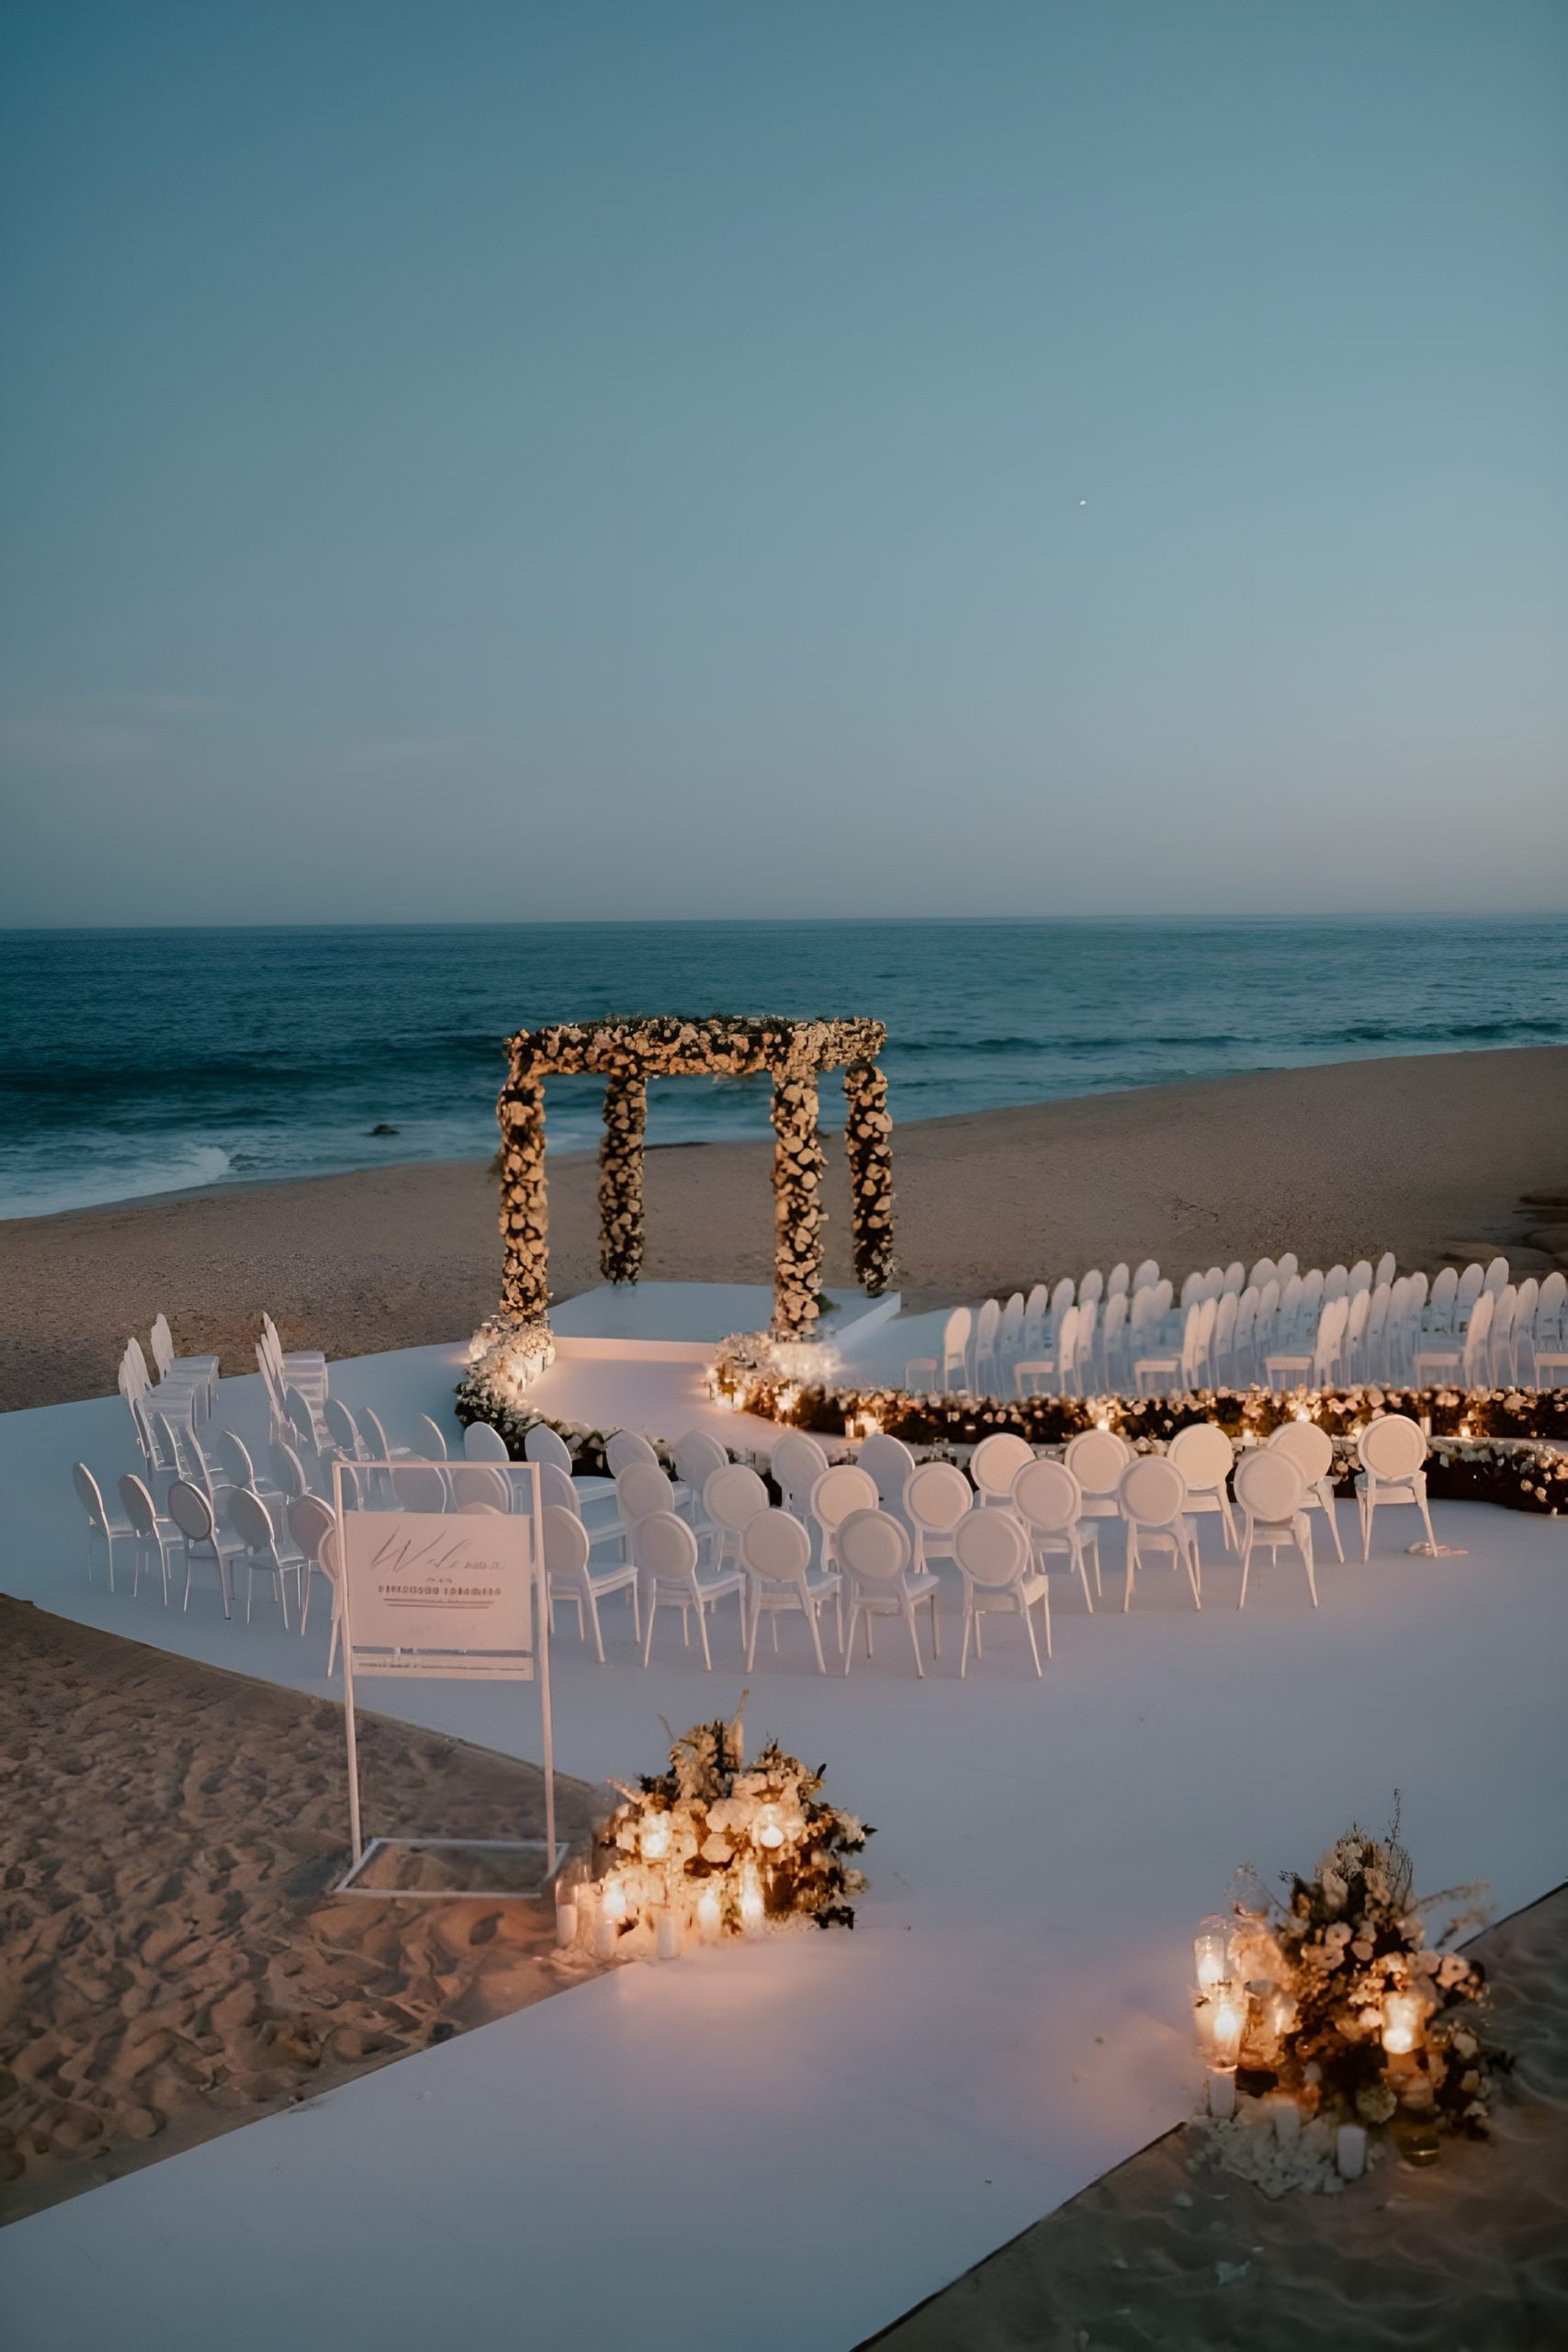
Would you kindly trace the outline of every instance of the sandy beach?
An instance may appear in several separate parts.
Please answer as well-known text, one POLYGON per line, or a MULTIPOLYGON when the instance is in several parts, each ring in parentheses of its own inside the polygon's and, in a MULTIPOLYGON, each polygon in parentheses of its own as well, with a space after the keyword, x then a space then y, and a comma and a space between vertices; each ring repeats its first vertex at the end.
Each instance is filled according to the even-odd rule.
MULTIPOLYGON (((1395 1250, 1403 1268, 1428 1268, 1503 1250, 1521 1273, 1568 1261, 1568 1046, 1392 1058, 1277 1071, 1068 1100, 895 1129, 900 1281, 910 1303, 931 1305, 1150 1253, 1171 1270, 1293 1248, 1307 1264, 1395 1250)), ((299 1182, 214 1189, 0 1226, 7 1317, 0 1346, 0 1408, 10 1409, 111 1392, 123 1340, 164 1309, 185 1350, 220 1352, 226 1373, 253 1371, 255 1319, 268 1306, 288 1343, 349 1355, 459 1339, 494 1308, 501 1277, 496 1186, 483 1161, 413 1163, 299 1182)), ((769 1143, 759 1141, 655 1148, 647 1161, 648 1279, 771 1280, 773 1239, 769 1143)), ((597 1282, 596 1162, 581 1155, 550 1163, 552 1275, 559 1297, 597 1282)), ((850 1280, 848 1185, 840 1149, 829 1139, 827 1279, 850 1280)))
POLYGON ((1416 2352, 1539 2352, 1568 2339, 1568 2281, 1563 2264, 1568 2143, 1568 1890, 1561 1890, 1474 1940, 1495 1988, 1497 2036, 1518 2061, 1513 2086, 1501 2098, 1490 2143, 1445 2141, 1437 2165, 1418 2170, 1393 2157, 1339 2196, 1288 2195, 1276 2200, 1213 2161, 1201 2123, 1168 2133, 874 2340, 889 2352, 1336 2352, 1344 2346, 1415 2347, 1416 2352))
MULTIPOLYGON (((551 1902, 402 1904, 330 1894, 348 1855, 342 1708, 85 1628, 0 1596, 0 1771, 6 1790, 0 1854, 0 2222, 11 2221, 555 1992, 592 1973, 592 1962, 556 1951, 551 1902)), ((536 1768, 366 1713, 359 1720, 367 1814, 384 1834, 426 1826, 434 1804, 454 1836, 542 1836, 542 1778, 536 1768)), ((558 1776, 559 1834, 578 1839, 604 1806, 593 1792, 558 1776)))

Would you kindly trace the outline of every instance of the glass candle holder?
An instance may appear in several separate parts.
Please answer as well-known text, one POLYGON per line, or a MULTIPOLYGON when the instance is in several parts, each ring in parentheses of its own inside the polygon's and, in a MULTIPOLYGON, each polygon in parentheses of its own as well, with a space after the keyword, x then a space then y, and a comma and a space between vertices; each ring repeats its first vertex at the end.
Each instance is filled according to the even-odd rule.
POLYGON ((1230 1947, 1232 1924, 1229 1918, 1212 1914, 1201 1922, 1194 1939, 1195 1976, 1199 1993, 1206 1995, 1229 1975, 1230 1947))
POLYGON ((1422 2007, 1419 1996, 1409 1991, 1390 1991, 1384 1997, 1382 2007, 1382 2041, 1385 2053, 1394 2057, 1407 2056, 1416 2049, 1421 2030, 1422 2007))

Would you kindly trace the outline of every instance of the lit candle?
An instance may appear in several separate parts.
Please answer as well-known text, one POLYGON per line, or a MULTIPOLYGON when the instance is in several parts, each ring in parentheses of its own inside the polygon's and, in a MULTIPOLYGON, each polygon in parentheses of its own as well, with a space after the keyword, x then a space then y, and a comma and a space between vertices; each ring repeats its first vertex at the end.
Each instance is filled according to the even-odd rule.
POLYGON ((1421 2022, 1421 2002, 1415 1993, 1392 1991, 1385 1996, 1382 2005, 1382 2047, 1390 2056, 1406 2056, 1415 2050, 1421 2022))
POLYGON ((1199 1991, 1206 1995, 1227 1977, 1230 1934, 1230 1921, 1218 1915, 1213 1915, 1202 1921, 1194 1941, 1196 1980, 1199 1991))
POLYGON ((762 1888, 754 1864, 748 1863, 743 1867, 740 1884, 739 1907, 742 1930, 747 1937, 753 1938, 761 1935, 764 1923, 764 1905, 762 1888))
POLYGON ((1269 2102, 1277 2143, 1283 2149, 1293 2148, 1299 2140, 1301 2126, 1301 2111, 1294 2099, 1287 2094, 1278 2094, 1269 2102))
POLYGON ((607 1962, 615 1956, 620 1927, 601 1910, 595 1927, 593 1946, 595 1959, 607 1962))
POLYGON ((1208 2112, 1216 2120, 1232 2120, 1235 2108, 1235 2076, 1234 2071, 1212 2072, 1208 2076, 1207 2098, 1208 2112))
POLYGON ((1365 2171, 1367 2146, 1367 2134, 1364 2128, 1356 2123, 1345 2123, 1338 2127, 1336 2137, 1336 2165, 1340 2177, 1348 2181, 1359 2179, 1365 2171))
POLYGON ((609 1920, 618 1928, 626 1920, 627 1910, 626 1894, 624 1882, 617 1874, 604 1878, 601 1884, 601 1917, 609 1920))
POLYGON ((656 1929, 656 1956, 660 1962, 671 1961, 678 1957, 681 1950, 680 1926, 678 1917, 672 1905, 666 1904, 658 1913, 656 1929))
POLYGON ((556 1941, 559 1948, 570 1948, 577 1942, 580 1920, 575 1884, 558 1884, 556 1910, 556 1941))
POLYGON ((699 1934, 704 1944, 714 1944, 718 1941, 722 1931, 722 1904, 717 1880, 710 1878, 704 1886, 698 1899, 696 1912, 699 1934))
POLYGON ((660 1862, 668 1857, 671 1845, 671 1826, 668 1815, 660 1813, 645 1815, 642 1822, 640 1841, 642 1856, 648 1862, 660 1862))
POLYGON ((758 1844, 770 1850, 775 1850, 784 1845, 784 1833, 775 1807, 769 1805, 761 1809, 756 1818, 756 1834, 758 1844))
POLYGON ((1214 1990, 1211 2028, 1215 2064, 1222 2068, 1234 2068, 1238 2055, 1246 2017, 1245 2007, 1228 1983, 1222 1983, 1214 1990))

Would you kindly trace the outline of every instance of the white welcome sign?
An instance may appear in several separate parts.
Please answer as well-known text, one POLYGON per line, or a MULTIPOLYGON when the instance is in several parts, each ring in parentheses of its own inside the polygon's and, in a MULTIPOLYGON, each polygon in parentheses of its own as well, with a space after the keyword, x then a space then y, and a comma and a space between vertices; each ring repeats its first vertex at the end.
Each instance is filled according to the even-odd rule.
MULTIPOLYGON (((333 1473, 340 1612, 353 1861, 336 1892, 439 1899, 436 1891, 375 1888, 355 1883, 376 1854, 393 1848, 451 1847, 538 1851, 544 1880, 558 1867, 549 1671, 547 1593, 537 1532, 542 1524, 538 1474, 535 1465, 518 1465, 510 1476, 514 1511, 344 1509, 346 1484, 350 1499, 379 1490, 396 1498, 400 1464, 338 1463, 333 1473), (355 1713, 355 1678, 400 1676, 445 1679, 538 1681, 545 1785, 545 1840, 363 1837, 355 1713)), ((516 1895, 520 1889, 449 1889, 452 1897, 516 1895)), ((429 1500, 428 1471, 422 1470, 422 1500, 429 1500)))

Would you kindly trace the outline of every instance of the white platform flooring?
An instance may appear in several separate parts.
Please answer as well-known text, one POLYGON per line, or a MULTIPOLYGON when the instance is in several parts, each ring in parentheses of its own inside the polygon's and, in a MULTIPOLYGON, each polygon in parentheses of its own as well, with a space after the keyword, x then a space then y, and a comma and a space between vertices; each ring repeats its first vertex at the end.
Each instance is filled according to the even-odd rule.
MULTIPOLYGON (((1563 1878, 1565 1524, 1450 1505, 1437 1524, 1467 1558, 1408 1558, 1409 1514, 1390 1514, 1370 1566, 1325 1565, 1315 1616, 1295 1572, 1261 1570, 1244 1615, 1207 1523, 1204 1612, 1195 1616, 1170 1576, 1152 1575, 1131 1614, 1081 1615, 1061 1585, 1055 1662, 1037 1683, 1016 1640, 996 1639, 962 1685, 949 1654, 922 1684, 891 1638, 847 1679, 817 1678, 798 1623, 752 1675, 748 1727, 828 1766, 831 1792, 876 1826, 860 1927, 622 1971, 19 2223, 0 2235, 0 2300, 10 2352, 208 2352, 283 2345, 400 2352, 457 2336, 545 2347, 634 2344, 649 2352, 828 2352, 852 2346, 1180 2119, 1196 2094, 1185 1994, 1194 1919, 1222 1902, 1235 1865, 1308 1862, 1353 1817, 1380 1826, 1397 1783, 1422 1885, 1486 1877, 1500 1916, 1563 1878)), ((80 1453, 104 1476, 132 1463, 118 1399, 0 1417, 5 1588, 70 1618, 306 1690, 324 1691, 325 1611, 306 1642, 282 1633, 259 1594, 254 1624, 225 1623, 210 1587, 182 1614, 87 1582, 68 1464, 80 1453)), ((712 1679, 691 1666, 670 1618, 645 1675, 611 1604, 610 1666, 592 1666, 565 1631, 555 1651, 559 1763, 590 1781, 657 1764, 663 1731, 733 1707, 743 1681, 732 1617, 719 1612, 712 1679)), ((541 1410, 671 1436, 704 1417, 698 1346, 639 1360, 604 1354, 590 1336, 539 1384, 541 1410)), ((531 1693, 426 1682, 376 1694, 410 1719, 523 1754, 538 1752, 531 1693)), ((341 1394, 377 1405, 396 1441, 419 1409, 446 1414, 460 1349, 368 1358, 333 1369, 341 1394)), ((253 1433, 262 1419, 258 1381, 224 1383, 222 1416, 253 1433)), ((726 1435, 772 1433, 725 1417, 726 1435)))

